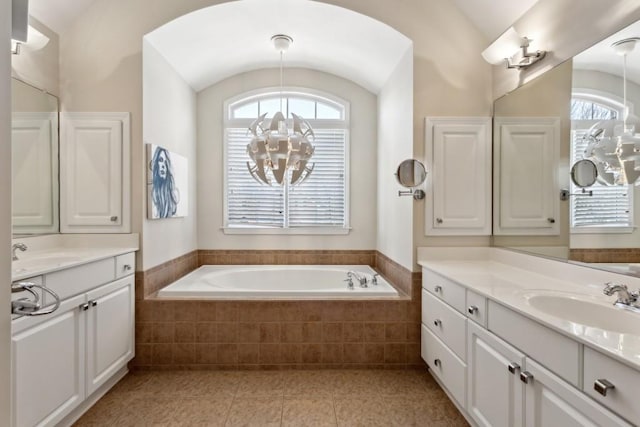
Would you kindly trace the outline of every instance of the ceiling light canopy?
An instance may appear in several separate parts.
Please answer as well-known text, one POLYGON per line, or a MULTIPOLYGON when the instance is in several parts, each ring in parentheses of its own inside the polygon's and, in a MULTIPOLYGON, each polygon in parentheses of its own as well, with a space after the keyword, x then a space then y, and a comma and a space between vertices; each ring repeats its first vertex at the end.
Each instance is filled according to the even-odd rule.
POLYGON ((294 40, 290 37, 279 33, 271 38, 275 49, 280 52, 280 112, 275 113, 268 125, 266 118, 268 112, 261 115, 249 126, 249 130, 253 136, 247 147, 247 153, 253 162, 247 162, 247 168, 254 179, 262 184, 272 185, 273 181, 280 185, 284 183, 288 171, 290 171, 290 185, 301 184, 313 172, 314 164, 308 164, 315 150, 312 144, 314 133, 309 123, 300 116, 292 113, 292 128, 287 127, 287 120, 283 113, 283 54, 294 40))

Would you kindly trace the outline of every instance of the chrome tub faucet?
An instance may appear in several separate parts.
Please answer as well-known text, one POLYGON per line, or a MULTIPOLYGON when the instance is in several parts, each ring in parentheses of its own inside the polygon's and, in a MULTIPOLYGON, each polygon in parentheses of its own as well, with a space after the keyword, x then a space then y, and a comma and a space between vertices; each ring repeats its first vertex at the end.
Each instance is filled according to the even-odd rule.
POLYGON ((27 248, 26 244, 22 243, 16 243, 12 245, 12 261, 16 261, 19 259, 16 253, 17 250, 19 250, 23 252, 27 250, 27 248))

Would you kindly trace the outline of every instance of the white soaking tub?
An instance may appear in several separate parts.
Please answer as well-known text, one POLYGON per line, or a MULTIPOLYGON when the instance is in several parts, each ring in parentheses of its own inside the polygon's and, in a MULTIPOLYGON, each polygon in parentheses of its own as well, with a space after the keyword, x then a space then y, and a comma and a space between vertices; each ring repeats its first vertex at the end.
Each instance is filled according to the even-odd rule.
POLYGON ((165 297, 215 299, 221 298, 234 299, 269 298, 298 299, 389 297, 398 297, 398 292, 381 276, 377 276, 377 285, 371 284, 371 279, 376 272, 368 265, 223 265, 207 265, 199 268, 159 291, 157 297, 165 297), (350 270, 368 279, 367 287, 361 287, 359 281, 353 278, 353 289, 348 289, 347 274, 350 270))

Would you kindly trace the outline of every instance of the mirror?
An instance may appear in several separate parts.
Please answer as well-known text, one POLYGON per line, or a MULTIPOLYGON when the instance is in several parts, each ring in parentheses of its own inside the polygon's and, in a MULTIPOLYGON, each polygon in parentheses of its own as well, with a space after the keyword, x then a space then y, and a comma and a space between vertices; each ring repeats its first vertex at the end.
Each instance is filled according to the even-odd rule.
POLYGON ((575 185, 580 188, 585 188, 594 185, 596 181, 598 176, 598 172, 595 163, 587 159, 583 159, 578 161, 572 166, 571 171, 571 179, 574 184, 575 185))
POLYGON ((14 234, 45 234, 59 232, 58 167, 59 163, 58 150, 59 113, 58 100, 55 96, 12 77, 12 131, 11 135, 12 151, 12 214, 14 234))
POLYGON ((396 171, 396 178, 401 185, 406 188, 413 188, 419 186, 425 181, 427 174, 425 167, 420 161, 413 159, 408 159, 401 162, 396 171))
POLYGON ((576 262, 586 263, 590 266, 626 274, 638 274, 628 269, 628 263, 640 263, 640 231, 636 231, 640 218, 640 186, 622 185, 619 180, 609 179, 612 175, 597 159, 593 152, 593 139, 627 133, 637 137, 640 127, 640 44, 626 54, 626 81, 623 77, 623 58, 611 47, 618 41, 640 36, 640 21, 620 31, 496 101, 494 107, 494 226, 493 245, 576 262), (561 201, 559 194, 561 190, 572 195, 561 201))

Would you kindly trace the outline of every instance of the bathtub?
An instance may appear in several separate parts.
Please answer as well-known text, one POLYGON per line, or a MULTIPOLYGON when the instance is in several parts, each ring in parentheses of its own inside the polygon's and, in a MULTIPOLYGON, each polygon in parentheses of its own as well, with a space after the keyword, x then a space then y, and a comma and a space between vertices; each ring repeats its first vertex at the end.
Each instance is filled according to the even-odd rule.
POLYGON ((353 290, 348 289, 346 280, 348 271, 354 271, 369 278, 376 273, 371 267, 363 265, 210 265, 201 267, 159 291, 157 297, 174 298, 232 299, 263 298, 298 299, 390 297, 399 297, 398 291, 379 275, 377 285, 368 284, 366 288, 360 286, 357 280, 353 280, 353 290))

